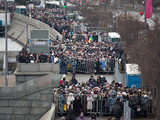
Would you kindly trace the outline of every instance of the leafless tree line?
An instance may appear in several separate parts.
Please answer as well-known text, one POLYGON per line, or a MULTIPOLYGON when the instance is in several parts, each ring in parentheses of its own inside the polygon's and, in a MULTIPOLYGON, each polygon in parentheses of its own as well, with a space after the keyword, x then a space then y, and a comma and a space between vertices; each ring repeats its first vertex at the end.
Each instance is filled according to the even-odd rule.
POLYGON ((153 99, 153 112, 156 116, 155 118, 156 120, 160 120, 160 101, 159 103, 160 97, 160 34, 160 26, 159 17, 158 17, 154 19, 154 23, 155 23, 154 29, 149 29, 148 26, 143 23, 139 22, 135 19, 131 18, 130 19, 120 20, 118 24, 119 24, 118 27, 121 37, 122 35, 122 40, 124 40, 126 44, 124 49, 125 53, 129 56, 127 61, 130 63, 136 63, 140 66, 142 74, 143 80, 143 85, 147 87, 148 89, 152 91, 153 99), (140 34, 139 32, 141 31, 142 33, 140 34))

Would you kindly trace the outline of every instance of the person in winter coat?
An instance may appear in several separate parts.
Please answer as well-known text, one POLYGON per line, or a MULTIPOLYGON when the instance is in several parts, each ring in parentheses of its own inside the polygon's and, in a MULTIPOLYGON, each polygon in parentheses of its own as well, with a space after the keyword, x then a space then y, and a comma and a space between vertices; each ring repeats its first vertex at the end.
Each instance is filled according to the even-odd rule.
POLYGON ((88 86, 95 87, 96 85, 96 81, 92 75, 91 74, 88 84, 90 85, 88 86))
POLYGON ((141 99, 143 108, 144 113, 144 117, 147 117, 147 109, 151 107, 151 100, 148 96, 148 94, 147 96, 145 93, 144 98, 142 98, 142 101, 141 99))
POLYGON ((95 113, 92 113, 90 118, 88 119, 91 120, 98 120, 95 113))
POLYGON ((76 85, 78 82, 75 77, 76 76, 72 76, 72 78, 69 83, 71 85, 76 85))
POLYGON ((75 120, 75 113, 74 108, 73 110, 71 103, 69 106, 69 109, 67 109, 67 116, 68 120, 75 120))
POLYGON ((67 99, 67 108, 69 108, 70 104, 72 107, 74 99, 73 94, 74 93, 70 93, 67 99))
POLYGON ((114 120, 120 120, 120 118, 122 115, 122 110, 120 105, 119 104, 120 100, 119 102, 120 99, 118 97, 115 103, 112 108, 111 115, 115 117, 116 119, 114 120))
POLYGON ((81 100, 79 96, 76 96, 75 100, 73 102, 73 108, 75 112, 75 116, 76 114, 77 118, 82 110, 83 112, 82 107, 81 100))
POLYGON ((100 66, 100 62, 98 58, 96 60, 95 71, 96 69, 96 74, 99 74, 101 69, 100 66))
POLYGON ((92 93, 91 95, 90 93, 87 97, 87 110, 90 111, 94 108, 92 106, 93 98, 92 93))
POLYGON ((71 64, 73 71, 73 75, 75 75, 76 71, 77 60, 76 62, 75 58, 74 57, 71 63, 71 64))
POLYGON ((130 96, 129 106, 131 107, 131 114, 132 118, 136 118, 137 116, 137 109, 139 101, 138 102, 138 97, 137 97, 135 92, 134 91, 132 96, 130 96))
POLYGON ((87 120, 84 116, 84 114, 85 113, 81 112, 80 115, 77 120, 87 120))
POLYGON ((105 66, 105 58, 102 58, 101 63, 100 61, 101 65, 101 70, 104 70, 105 66))
POLYGON ((97 78, 97 86, 100 87, 101 87, 102 83, 101 82, 101 77, 99 75, 97 78))
POLYGON ((60 64, 61 68, 61 72, 62 74, 66 74, 67 72, 66 67, 68 64, 66 58, 67 57, 62 57, 61 60, 60 64))
POLYGON ((81 100, 83 112, 86 113, 87 111, 87 96, 83 91, 82 93, 81 100))
POLYGON ((115 94, 113 92, 109 98, 108 98, 107 102, 109 106, 110 112, 112 111, 112 108, 115 102, 115 94))
POLYGON ((59 97, 59 104, 60 116, 63 116, 64 108, 65 99, 64 98, 64 92, 62 92, 59 97))

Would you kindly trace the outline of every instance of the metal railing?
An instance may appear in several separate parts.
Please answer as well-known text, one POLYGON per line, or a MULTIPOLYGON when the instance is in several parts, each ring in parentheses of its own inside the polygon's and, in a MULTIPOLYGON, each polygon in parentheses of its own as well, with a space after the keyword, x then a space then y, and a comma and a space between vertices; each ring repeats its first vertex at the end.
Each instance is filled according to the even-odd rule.
MULTIPOLYGON (((77 63, 76 68, 76 72, 79 73, 88 73, 86 74, 92 73, 96 73, 96 61, 92 59, 76 59, 77 63)), ((115 71, 115 60, 113 59, 109 59, 111 60, 105 61, 105 65, 104 65, 103 69, 100 70, 100 73, 114 73, 115 71)), ((71 62, 72 64, 72 59, 68 59, 68 62, 69 66, 68 64, 69 68, 68 66, 69 71, 72 71, 72 67, 71 62)))
POLYGON ((124 115, 122 116, 124 116, 124 120, 131 120, 131 109, 128 105, 129 102, 127 100, 124 104, 124 112, 123 110, 124 115))
MULTIPOLYGON (((109 115, 110 113, 110 106, 106 106, 106 104, 108 100, 109 99, 107 99, 103 97, 101 96, 103 95, 96 94, 92 95, 92 94, 73 94, 74 99, 77 95, 80 97, 83 111, 84 112, 88 114, 95 113, 101 115, 109 115), (93 97, 92 105, 92 109, 88 110, 87 109, 87 97, 90 95, 93 97)), ((126 101, 125 103, 124 101, 123 110, 123 116, 124 120, 131 120, 131 109, 128 105, 128 102, 130 101, 126 101)), ((141 108, 140 114, 143 115, 144 113, 144 109, 148 110, 147 111, 147 115, 151 115, 152 113, 152 105, 151 107, 152 100, 149 100, 149 105, 150 107, 145 108, 143 105, 139 107, 141 108)), ((65 104, 67 104, 67 98, 69 95, 70 94, 66 94, 65 97, 65 104)), ((59 113, 59 103, 58 106, 58 110, 55 112, 59 113)), ((66 111, 63 112, 66 113, 66 111)), ((73 106, 73 101, 72 104, 73 106)))

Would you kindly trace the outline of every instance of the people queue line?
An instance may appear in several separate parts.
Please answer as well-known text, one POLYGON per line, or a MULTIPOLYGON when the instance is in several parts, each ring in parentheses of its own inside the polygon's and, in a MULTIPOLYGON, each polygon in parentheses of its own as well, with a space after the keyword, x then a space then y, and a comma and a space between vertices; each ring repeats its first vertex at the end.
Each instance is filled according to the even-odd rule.
POLYGON ((56 40, 53 42, 56 43, 57 47, 52 50, 51 50, 49 54, 41 52, 41 54, 31 53, 27 52, 30 51, 25 48, 22 49, 17 56, 17 62, 24 63, 59 63, 60 69, 60 74, 67 74, 68 70, 68 69, 72 68, 74 75, 76 71, 76 66, 78 66, 81 70, 83 69, 90 68, 92 71, 92 73, 99 73, 102 71, 114 71, 115 64, 115 60, 121 56, 120 49, 119 49, 116 44, 114 44, 106 42, 101 43, 95 42, 91 42, 91 43, 83 41, 80 42, 67 40, 63 41, 59 41, 55 42, 56 40), (70 68, 68 68, 68 64, 70 64, 70 68), (64 60, 63 61, 64 55, 66 60, 64 60), (75 62, 72 61, 75 59, 75 62))
POLYGON ((65 78, 62 79, 59 84, 59 88, 55 89, 54 92, 54 101, 56 105, 56 110, 59 111, 59 115, 62 116, 66 113, 69 120, 73 120, 77 117, 78 118, 79 117, 81 112, 82 112, 86 115, 91 113, 95 113, 95 115, 98 113, 103 114, 107 114, 115 117, 120 120, 120 118, 123 114, 123 105, 128 101, 129 105, 131 108, 131 112, 132 118, 137 118, 141 116, 141 113, 143 113, 143 116, 146 117, 150 114, 151 114, 152 100, 152 96, 151 91, 147 90, 146 87, 139 87, 137 90, 134 85, 130 88, 126 86, 123 86, 122 83, 113 81, 110 83, 107 82, 106 78, 102 76, 98 76, 96 80, 92 74, 86 83, 82 82, 80 84, 74 75, 72 78, 69 82, 65 80, 65 78), (65 113, 64 110, 64 104, 66 107, 65 113))

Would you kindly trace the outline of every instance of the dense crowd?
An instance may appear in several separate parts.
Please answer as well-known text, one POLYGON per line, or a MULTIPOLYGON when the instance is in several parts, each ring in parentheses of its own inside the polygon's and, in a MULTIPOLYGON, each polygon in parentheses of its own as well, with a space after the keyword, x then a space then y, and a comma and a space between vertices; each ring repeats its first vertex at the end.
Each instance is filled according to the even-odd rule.
MULTIPOLYGON (((25 48, 22 49, 17 56, 17 62, 24 63, 59 63, 60 70, 60 74, 67 74, 68 70, 68 69, 72 69, 74 74, 75 74, 76 70, 86 71, 89 69, 90 71, 88 72, 93 73, 99 73, 102 71, 114 71, 115 64, 115 60, 123 57, 124 55, 123 51, 120 49, 117 43, 110 43, 106 41, 104 42, 98 42, 90 41, 92 42, 84 41, 85 40, 80 41, 65 39, 67 40, 62 41, 58 41, 54 40, 57 42, 51 41, 57 44, 57 47, 56 47, 52 49, 51 50, 49 54, 41 52, 41 54, 31 53, 25 48)), ((125 58, 126 57, 122 58, 125 59, 125 58)))
POLYGON ((74 17, 70 17, 69 15, 64 15, 64 9, 55 8, 53 9, 45 8, 47 9, 42 8, 38 8, 36 7, 31 9, 27 8, 24 12, 23 14, 30 17, 35 19, 38 20, 39 20, 47 24, 51 27, 53 28, 61 34, 64 34, 65 36, 66 31, 68 32, 73 31, 71 26, 79 24, 79 25, 83 23, 80 23, 82 22, 76 21, 74 17))
MULTIPOLYGON (((7 8, 10 13, 13 13, 14 12, 17 5, 17 3, 10 1, 8 1, 7 4, 7 8)), ((5 10, 5 0, 1 0, 0 3, 0 9, 5 10)))
MULTIPOLYGON (((84 115, 87 115, 93 113, 94 113, 95 118, 97 113, 103 114, 107 114, 116 117, 117 119, 121 117, 123 112, 123 105, 128 102, 131 108, 132 118, 136 118, 142 116, 147 117, 147 115, 151 114, 152 101, 152 97, 151 92, 146 89, 146 87, 139 87, 137 90, 134 85, 130 88, 126 86, 124 86, 119 82, 112 81, 111 84, 107 82, 106 78, 102 76, 98 76, 97 78, 94 78, 94 76, 90 76, 89 80, 85 83, 84 82, 80 83, 77 80, 74 75, 71 80, 69 82, 65 80, 65 78, 59 82, 59 88, 55 89, 54 96, 54 103, 55 101, 57 111, 59 111, 59 115, 62 116, 66 113, 69 120, 73 120, 77 117, 81 116, 82 111, 84 115)), ((96 120, 98 119, 94 118, 90 120, 96 120)))

